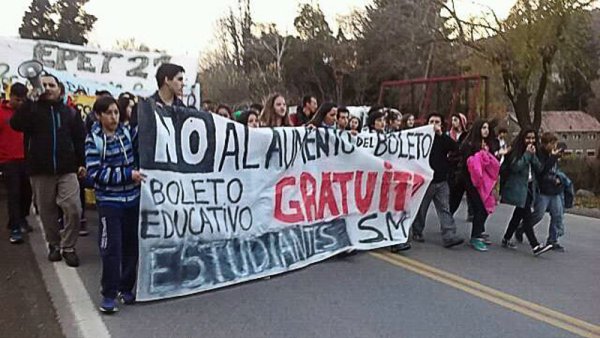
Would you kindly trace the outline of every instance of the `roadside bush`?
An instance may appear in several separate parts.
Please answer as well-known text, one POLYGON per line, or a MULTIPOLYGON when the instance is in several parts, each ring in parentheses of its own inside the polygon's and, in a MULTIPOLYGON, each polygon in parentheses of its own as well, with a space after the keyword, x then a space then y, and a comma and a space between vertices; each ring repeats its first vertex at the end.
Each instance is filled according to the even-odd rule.
POLYGON ((571 179, 574 183, 575 191, 579 189, 583 189, 591 191, 598 195, 600 194, 600 159, 596 158, 585 158, 574 156, 566 156, 561 159, 559 166, 571 179))

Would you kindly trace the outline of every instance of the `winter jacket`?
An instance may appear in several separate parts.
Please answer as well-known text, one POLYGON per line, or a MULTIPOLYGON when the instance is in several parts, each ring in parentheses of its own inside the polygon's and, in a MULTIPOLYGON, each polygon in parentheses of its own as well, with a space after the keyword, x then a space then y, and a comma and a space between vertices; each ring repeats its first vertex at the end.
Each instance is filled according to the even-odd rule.
POLYGON ((497 181, 500 167, 499 162, 493 154, 486 150, 482 150, 467 158, 467 166, 473 186, 476 188, 488 214, 493 213, 496 205, 496 200, 493 193, 494 187, 497 181))
POLYGON ((25 159, 24 148, 24 140, 23 133, 14 130, 10 125, 10 120, 14 113, 14 110, 9 106, 7 101, 0 102, 0 163, 4 163, 14 161, 19 161, 25 159))
POLYGON ((305 115, 302 111, 290 115, 290 121, 293 127, 294 126, 303 126, 308 124, 308 123, 312 118, 312 116, 309 117, 305 115))
POLYGON ((140 193, 140 188, 134 182, 132 178, 132 173, 135 168, 134 163, 133 149, 131 136, 127 135, 124 124, 119 124, 113 136, 106 136, 98 122, 93 124, 91 133, 86 137, 85 148, 87 175, 88 184, 94 185, 97 203, 104 205, 108 204, 119 207, 127 207, 135 205, 139 199, 140 193))
POLYGON ((458 151, 458 144, 447 135, 443 134, 441 135, 435 135, 429 159, 430 166, 434 170, 433 183, 439 183, 448 179, 449 173, 451 168, 448 158, 449 153, 458 151))
POLYGON ((529 171, 531 167, 532 189, 533 200, 535 200, 538 190, 537 180, 536 177, 542 168, 541 164, 536 155, 526 152, 521 157, 512 159, 509 155, 502 165, 501 172, 500 193, 502 202, 508 204, 521 208, 525 208, 528 192, 529 171))
POLYGON ((84 149, 85 133, 83 124, 80 114, 73 109, 61 102, 41 101, 34 102, 28 101, 14 114, 10 122, 13 129, 23 132, 27 140, 26 159, 31 175, 63 175, 69 173, 76 173, 79 167, 84 166, 84 149))
MULTIPOLYGON (((138 123, 138 110, 133 110, 131 113, 131 117, 129 123, 131 127, 137 127, 138 123)), ((164 103, 160 97, 159 93, 157 90, 153 95, 148 98, 154 100, 155 103, 160 105, 164 105, 164 103)), ((176 96, 172 104, 173 107, 187 107, 184 103, 180 98, 176 96)))
POLYGON ((538 176, 538 180, 540 189, 540 193, 546 195, 557 195, 562 193, 564 189, 559 177, 557 174, 558 170, 558 159, 557 157, 547 153, 544 149, 540 149, 537 155, 542 165, 542 169, 538 176))

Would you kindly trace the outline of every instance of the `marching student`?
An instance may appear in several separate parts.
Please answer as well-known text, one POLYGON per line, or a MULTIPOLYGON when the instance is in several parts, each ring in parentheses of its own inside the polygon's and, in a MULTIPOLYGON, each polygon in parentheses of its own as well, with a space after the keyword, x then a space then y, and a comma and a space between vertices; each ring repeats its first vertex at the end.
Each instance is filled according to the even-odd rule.
POLYGON ((535 202, 532 218, 532 227, 541 221, 546 211, 550 213, 549 235, 546 244, 552 248, 556 247, 558 251, 564 251, 564 249, 558 242, 558 238, 564 234, 564 226, 563 221, 564 211, 563 202, 561 197, 564 190, 564 185, 559 174, 558 161, 561 151, 557 146, 558 140, 554 133, 547 132, 541 135, 541 148, 536 152, 542 167, 538 174, 538 178, 540 191, 539 195, 535 202))
POLYGON ((456 225, 453 217, 449 209, 449 189, 447 180, 449 167, 448 160, 448 154, 449 152, 458 150, 458 145, 446 134, 442 133, 442 125, 443 117, 439 114, 433 113, 428 116, 428 124, 433 125, 435 133, 433 144, 430 155, 429 162, 434 172, 433 179, 426 192, 413 225, 413 231, 412 240, 419 242, 424 242, 423 233, 425 225, 427 213, 430 205, 433 200, 442 232, 443 247, 449 248, 464 243, 463 239, 457 236, 456 231, 456 225))
POLYGON ((252 109, 249 109, 244 111, 239 115, 238 122, 250 128, 257 128, 259 127, 259 123, 258 118, 259 114, 256 110, 252 109))
POLYGON ((348 130, 355 133, 360 133, 362 130, 362 122, 360 118, 356 116, 350 116, 348 126, 348 130))
POLYGON ((495 207, 496 202, 493 196, 493 187, 498 179, 499 169, 499 163, 494 154, 494 136, 488 122, 483 120, 478 120, 474 124, 460 149, 464 159, 462 175, 464 176, 465 188, 468 196, 471 200, 474 213, 470 243, 473 248, 478 251, 488 251, 487 245, 483 235, 485 231, 485 223, 489 215, 495 207))
POLYGON ((517 247, 511 240, 513 235, 523 220, 522 228, 527 237, 532 249, 534 255, 537 256, 551 249, 551 245, 542 246, 538 241, 533 230, 532 207, 539 196, 538 191, 538 186, 537 173, 541 172, 542 166, 536 154, 537 134, 535 130, 531 129, 523 129, 513 143, 512 149, 506 156, 505 160, 502 165, 501 174, 500 191, 502 203, 516 206, 502 240, 502 247, 512 249, 517 247))
POLYGON ((277 93, 270 96, 267 101, 259 117, 261 127, 277 127, 292 126, 289 116, 288 112, 285 98, 280 94, 277 93))
POLYGON ((43 74, 40 79, 45 91, 38 97, 37 92, 29 92, 30 99, 17 110, 10 120, 10 125, 14 130, 23 132, 27 140, 26 159, 32 188, 38 207, 48 246, 48 261, 55 262, 64 259, 68 266, 77 267, 80 262, 75 250, 81 219, 81 204, 78 177, 85 177, 84 152, 85 129, 80 114, 63 103, 61 96, 60 81, 53 74, 43 74), (63 211, 64 228, 60 231, 58 219, 58 208, 63 211))
POLYGON ((402 115, 398 110, 394 109, 390 109, 388 113, 386 121, 387 127, 388 132, 396 132, 401 130, 402 120, 402 115))
POLYGON ((11 87, 9 100, 0 103, 0 169, 4 176, 4 184, 6 185, 8 214, 8 223, 10 231, 9 240, 11 244, 18 244, 23 242, 22 229, 28 230, 32 229, 27 222, 26 217, 29 213, 32 197, 31 187, 27 173, 27 167, 25 159, 24 134, 15 130, 10 126, 9 122, 11 118, 27 99, 28 90, 26 86, 20 83, 14 83, 11 87))
POLYGON ((401 122, 400 129, 403 130, 413 128, 415 125, 415 118, 413 114, 403 114, 401 118, 401 122))
POLYGON ((336 122, 337 124, 337 129, 344 130, 348 130, 349 128, 349 123, 350 113, 347 107, 343 106, 337 108, 337 120, 336 122))
POLYGON ((324 102, 317 110, 317 111, 313 117, 307 124, 311 125, 315 127, 332 128, 336 128, 336 123, 338 111, 336 104, 331 102, 324 102))
POLYGON ((316 112, 318 107, 318 103, 316 97, 308 95, 303 97, 302 102, 302 106, 297 106, 297 112, 290 117, 291 126, 303 126, 309 123, 309 122, 314 116, 316 112))
POLYGON ((116 303, 117 296, 125 304, 132 304, 135 300, 133 289, 135 283, 138 254, 138 224, 140 185, 145 176, 134 167, 134 153, 132 143, 132 136, 128 128, 119 122, 119 112, 117 102, 113 97, 102 97, 94 103, 94 111, 97 115, 98 122, 94 123, 85 143, 86 163, 88 179, 95 189, 99 219, 99 248, 102 259, 101 291, 103 298, 99 308, 103 313, 112 313, 118 310, 116 303))
POLYGON ((215 113, 217 115, 219 115, 227 119, 232 119, 233 115, 233 113, 232 108, 225 104, 219 104, 215 113))
POLYGON ((374 133, 385 133, 386 123, 386 119, 385 114, 382 109, 372 109, 369 113, 367 119, 367 125, 369 132, 374 133))

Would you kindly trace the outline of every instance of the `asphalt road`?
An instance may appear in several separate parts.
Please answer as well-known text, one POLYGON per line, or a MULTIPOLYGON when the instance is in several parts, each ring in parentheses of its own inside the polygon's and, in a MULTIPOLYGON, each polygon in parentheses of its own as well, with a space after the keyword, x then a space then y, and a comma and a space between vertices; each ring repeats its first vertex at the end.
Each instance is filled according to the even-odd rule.
MULTIPOLYGON (((567 337, 576 335, 563 329, 503 306, 383 260, 368 252, 345 258, 334 258, 320 264, 272 278, 178 299, 146 303, 124 308, 115 316, 104 316, 103 320, 113 337, 396 337, 567 337)), ((563 253, 551 252, 536 258, 531 255, 526 243, 516 251, 509 251, 494 244, 488 253, 478 253, 466 246, 449 250, 442 248, 436 217, 431 211, 425 235, 426 243, 415 243, 414 248, 403 256, 506 293, 596 325, 600 324, 600 289, 597 284, 600 279, 600 220, 568 215, 566 219, 567 235, 563 242, 568 252, 563 253)), ((100 268, 94 234, 80 241, 79 251, 84 264, 78 271, 94 303, 99 301, 99 278, 100 268)), ((495 243, 499 242, 511 211, 502 205, 489 221, 487 229, 495 243)), ((471 229, 463 220, 463 209, 456 214, 460 231, 465 237, 471 229)), ((537 230, 541 240, 547 234, 547 218, 537 230)), ((381 251, 387 257, 394 257, 385 251, 381 251)), ((94 220, 91 211, 88 217, 94 220)))
MULTIPOLYGON (((431 209, 423 243, 414 243, 413 249, 400 255, 394 255, 384 250, 342 258, 333 258, 322 263, 271 278, 186 297, 122 307, 118 314, 111 316, 93 315, 101 319, 112 337, 483 337, 557 337, 600 336, 600 263, 600 220, 570 215, 566 216, 567 235, 561 243, 568 249, 565 253, 551 252, 536 258, 531 255, 526 243, 513 252, 494 244, 486 254, 477 252, 464 245, 450 250, 442 248, 437 218, 431 209)), ((97 220, 94 211, 89 211, 88 216, 92 232, 90 237, 81 238, 77 248, 83 265, 76 270, 94 305, 98 303, 100 266, 96 245, 97 220)), ((511 212, 510 208, 501 206, 488 222, 487 230, 495 243, 499 242, 511 212)), ((471 228, 463 221, 464 210, 459 210, 457 217, 460 232, 466 236, 471 228)), ((537 230, 540 241, 547 235, 547 218, 537 230)), ((61 318, 63 325, 77 326, 86 325, 85 321, 71 321, 61 318)), ((68 304, 58 304, 58 312, 68 317, 68 304)), ((60 298, 61 293, 51 289, 61 287, 56 283, 50 283, 50 294, 60 298)), ((68 336, 76 331, 66 330, 68 336)))

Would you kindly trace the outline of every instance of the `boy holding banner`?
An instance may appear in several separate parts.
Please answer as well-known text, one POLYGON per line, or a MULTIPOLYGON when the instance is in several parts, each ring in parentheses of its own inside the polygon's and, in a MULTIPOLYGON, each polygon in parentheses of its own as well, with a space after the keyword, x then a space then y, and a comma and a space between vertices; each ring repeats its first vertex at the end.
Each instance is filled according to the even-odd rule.
POLYGON ((137 231, 139 208, 140 184, 145 178, 134 166, 134 155, 131 132, 119 120, 119 112, 116 100, 111 97, 101 97, 93 105, 98 121, 94 123, 85 143, 86 163, 88 178, 93 185, 96 193, 97 206, 100 219, 99 238, 99 246, 102 259, 102 277, 101 282, 103 299, 99 310, 105 313, 112 313, 118 310, 116 303, 117 296, 125 304, 131 304, 136 300, 132 290, 135 284, 138 254, 138 235, 137 231))

